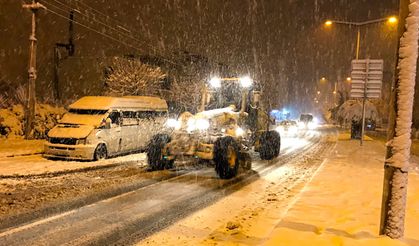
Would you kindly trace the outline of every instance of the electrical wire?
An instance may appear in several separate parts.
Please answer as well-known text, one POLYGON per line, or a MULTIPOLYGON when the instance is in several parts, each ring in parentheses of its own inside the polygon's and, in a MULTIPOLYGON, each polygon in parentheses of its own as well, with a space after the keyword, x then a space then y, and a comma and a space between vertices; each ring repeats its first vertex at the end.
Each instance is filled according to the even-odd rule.
POLYGON ((123 23, 107 15, 92 7, 85 3, 83 2, 85 1, 76 0, 74 0, 80 4, 85 6, 86 7, 99 14, 116 22, 117 26, 120 26, 122 30, 124 30, 130 33, 131 33, 131 31, 125 27, 124 28, 123 23))
MULTIPOLYGON (((98 23, 125 36, 134 40, 140 43, 144 41, 141 41, 132 36, 126 34, 126 31, 124 32, 107 24, 101 21, 91 17, 89 15, 85 14, 82 13, 82 10, 74 7, 72 7, 61 2, 56 0, 51 0, 62 6, 69 9, 68 11, 71 11, 76 10, 78 14, 98 23)), ((51 3, 44 0, 43 1, 43 2, 48 4, 48 5, 52 6, 57 9, 59 9, 64 12, 67 12, 67 10, 57 6, 57 5, 51 3)), ((125 28, 123 29, 127 30, 129 33, 129 30, 125 28)))
POLYGON ((98 34, 108 38, 114 41, 126 46, 134 49, 138 51, 143 52, 140 48, 134 46, 121 41, 122 40, 120 40, 109 35, 96 30, 97 29, 92 28, 77 21, 71 19, 67 17, 52 10, 47 8, 46 11, 47 11, 60 17, 74 22, 74 23, 79 25, 92 31, 98 34))
MULTIPOLYGON (((55 2, 59 4, 64 7, 69 9, 68 11, 75 10, 77 11, 77 13, 81 15, 110 29, 113 30, 121 35, 136 41, 143 45, 145 45, 149 47, 153 50, 154 55, 156 55, 163 56, 161 55, 156 52, 154 47, 144 42, 117 29, 103 22, 89 16, 90 15, 83 14, 81 9, 70 6, 63 3, 57 0, 52 0, 55 2)), ((44 0, 41 1, 59 10, 64 12, 68 12, 64 9, 56 5, 51 3, 44 0)), ((84 5, 89 7, 89 8, 102 15, 110 18, 110 17, 97 10, 96 10, 92 7, 91 7, 86 4, 82 4, 84 5)), ((160 57, 159 59, 160 59, 172 64, 176 64, 175 62, 165 58, 160 57)), ((122 26, 123 30, 124 28, 126 32, 132 33, 130 30, 122 26)), ((88 29, 93 31, 92 29, 88 28, 88 29)), ((80 21, 78 24, 81 25, 80 21)), ((76 1, 80 3, 82 2, 78 1, 76 1)), ((96 30, 94 32, 98 33, 96 30)), ((86 27, 87 28, 85 24, 84 27, 86 27)), ((105 35, 107 34, 101 33, 105 35)), ((115 40, 115 38, 112 39, 115 40)))

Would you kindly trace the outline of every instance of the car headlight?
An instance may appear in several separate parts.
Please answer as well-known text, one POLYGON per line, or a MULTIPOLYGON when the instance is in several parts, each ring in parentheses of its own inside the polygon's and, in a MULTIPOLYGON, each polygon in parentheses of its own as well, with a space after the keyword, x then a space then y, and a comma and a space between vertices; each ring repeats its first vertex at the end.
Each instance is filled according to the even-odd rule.
POLYGON ((303 122, 298 122, 298 128, 300 129, 304 129, 305 127, 305 123, 303 122))
POLYGON ((86 138, 82 138, 84 139, 79 139, 76 141, 76 145, 85 145, 86 143, 86 138))
POLYGON ((288 131, 289 131, 290 134, 296 134, 298 130, 299 129, 295 126, 291 126, 293 127, 290 127, 288 131))
POLYGON ((317 127, 317 123, 315 122, 309 122, 308 124, 308 128, 311 130, 318 128, 317 127))

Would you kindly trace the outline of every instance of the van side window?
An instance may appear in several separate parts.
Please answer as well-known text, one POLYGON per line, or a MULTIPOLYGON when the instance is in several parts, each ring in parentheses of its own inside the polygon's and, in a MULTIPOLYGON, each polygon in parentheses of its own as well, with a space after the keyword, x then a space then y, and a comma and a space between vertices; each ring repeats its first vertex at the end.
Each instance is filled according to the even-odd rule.
POLYGON ((167 114, 166 112, 162 111, 139 111, 138 114, 138 118, 143 119, 153 119, 159 117, 161 117, 167 114))
POLYGON ((112 124, 118 125, 119 127, 120 123, 120 113, 115 111, 111 112, 109 115, 110 120, 111 118, 112 124))
POLYGON ((122 114, 122 124, 125 125, 134 125, 138 124, 136 113, 135 111, 123 111, 122 114))

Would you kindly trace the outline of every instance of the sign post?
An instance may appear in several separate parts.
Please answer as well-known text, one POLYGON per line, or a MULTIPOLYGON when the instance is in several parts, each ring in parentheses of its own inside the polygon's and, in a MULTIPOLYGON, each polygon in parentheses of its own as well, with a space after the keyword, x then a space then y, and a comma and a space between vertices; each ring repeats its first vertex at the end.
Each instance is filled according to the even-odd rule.
POLYGON ((352 68, 351 75, 352 79, 350 95, 353 98, 362 98, 362 123, 360 144, 363 145, 363 141, 365 129, 365 124, 366 102, 367 99, 380 98, 381 94, 383 71, 383 60, 363 59, 365 60, 352 60, 352 68))

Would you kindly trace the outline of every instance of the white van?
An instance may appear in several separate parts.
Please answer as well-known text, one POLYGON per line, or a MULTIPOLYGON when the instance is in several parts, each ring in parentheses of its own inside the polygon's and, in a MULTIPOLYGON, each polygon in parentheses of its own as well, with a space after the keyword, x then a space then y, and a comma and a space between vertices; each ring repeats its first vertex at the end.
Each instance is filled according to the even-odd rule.
POLYGON ((63 116, 58 125, 49 131, 48 136, 48 141, 44 147, 45 152, 44 157, 55 157, 72 159, 91 160, 98 160, 113 156, 144 149, 152 137, 163 130, 167 117, 168 106, 165 100, 155 97, 138 96, 126 97, 87 96, 80 99, 69 106, 69 112, 63 116))

